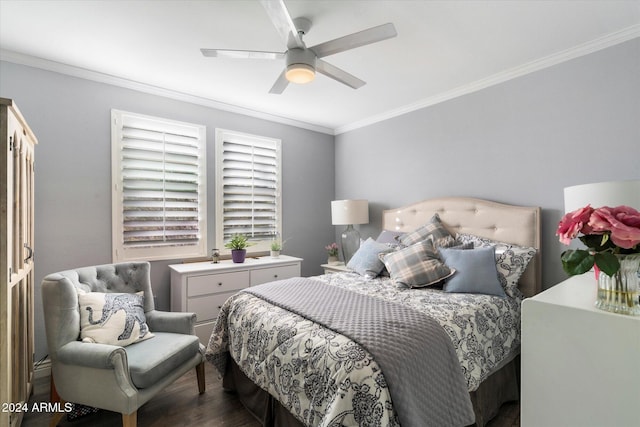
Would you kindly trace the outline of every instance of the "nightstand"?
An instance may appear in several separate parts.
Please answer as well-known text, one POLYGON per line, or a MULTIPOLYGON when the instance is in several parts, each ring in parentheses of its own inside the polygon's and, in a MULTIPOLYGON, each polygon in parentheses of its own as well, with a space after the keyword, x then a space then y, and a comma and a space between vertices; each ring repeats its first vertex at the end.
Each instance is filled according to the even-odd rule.
POLYGON ((322 264, 321 266, 324 270, 324 274, 328 274, 338 272, 347 272, 352 271, 347 268, 345 264, 341 262, 342 263, 332 264, 322 264))
POLYGON ((640 426, 640 413, 638 409, 640 394, 640 317, 612 313, 595 308, 597 285, 592 271, 582 275, 574 276, 531 298, 525 299, 522 304, 521 376, 522 380, 521 405, 521 427, 562 426, 640 426))

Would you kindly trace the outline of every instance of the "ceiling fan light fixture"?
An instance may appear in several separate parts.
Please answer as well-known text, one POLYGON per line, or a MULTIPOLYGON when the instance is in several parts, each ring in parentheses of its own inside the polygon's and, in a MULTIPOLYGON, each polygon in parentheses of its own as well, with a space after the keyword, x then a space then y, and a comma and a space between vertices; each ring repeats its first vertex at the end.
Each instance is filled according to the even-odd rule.
POLYGON ((288 65, 285 75, 287 80, 292 83, 303 84, 308 83, 314 80, 315 76, 315 69, 311 66, 307 64, 299 63, 288 65))
POLYGON ((287 49, 284 53, 274 52, 218 49, 201 49, 202 55, 210 57, 225 57, 255 59, 280 59, 285 58, 286 63, 285 68, 278 76, 275 82, 269 91, 270 94, 281 94, 289 83, 305 84, 314 80, 316 71, 336 81, 355 89, 363 86, 365 82, 343 70, 326 62, 321 58, 398 36, 393 23, 388 23, 353 33, 307 48, 302 38, 309 31, 312 25, 311 21, 304 17, 292 18, 283 0, 260 0, 275 27, 286 44, 287 49))

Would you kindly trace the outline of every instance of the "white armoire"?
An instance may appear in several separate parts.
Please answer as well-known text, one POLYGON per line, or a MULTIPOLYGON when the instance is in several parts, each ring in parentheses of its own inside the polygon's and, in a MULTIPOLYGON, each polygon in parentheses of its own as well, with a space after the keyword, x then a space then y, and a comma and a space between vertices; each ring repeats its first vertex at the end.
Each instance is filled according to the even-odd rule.
POLYGON ((34 335, 33 330, 34 282, 34 150, 37 140, 24 118, 12 100, 0 98, 0 134, 1 138, 0 171, 0 401, 3 405, 0 412, 0 425, 12 427, 20 425, 32 391, 33 381, 34 335))

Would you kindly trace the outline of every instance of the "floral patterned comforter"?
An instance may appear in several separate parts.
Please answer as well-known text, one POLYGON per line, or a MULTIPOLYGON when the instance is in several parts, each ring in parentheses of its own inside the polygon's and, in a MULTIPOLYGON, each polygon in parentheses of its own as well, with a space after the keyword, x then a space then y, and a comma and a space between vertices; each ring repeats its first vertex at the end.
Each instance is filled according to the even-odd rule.
MULTIPOLYGON (((297 418, 309 426, 340 426, 345 425, 398 426, 398 421, 383 374, 370 354, 357 343, 328 329, 246 293, 240 293, 228 299, 222 308, 207 348, 206 357, 223 373, 228 352, 241 369, 250 379, 277 399, 297 418)), ((485 378, 518 350, 520 339, 520 298, 502 298, 485 295, 445 293, 436 289, 400 289, 388 277, 368 280, 354 273, 336 273, 314 277, 323 282, 373 296, 404 304, 433 316, 442 326, 453 342, 469 391, 474 391, 485 378)))

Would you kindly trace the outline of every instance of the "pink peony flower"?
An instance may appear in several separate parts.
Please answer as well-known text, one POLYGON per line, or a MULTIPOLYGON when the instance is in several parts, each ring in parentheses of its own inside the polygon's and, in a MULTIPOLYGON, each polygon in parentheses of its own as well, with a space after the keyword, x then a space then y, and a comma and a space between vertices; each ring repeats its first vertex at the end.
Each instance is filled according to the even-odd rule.
POLYGON ((561 257, 564 270, 571 275, 586 273, 592 266, 596 271, 596 278, 601 271, 610 276, 616 274, 620 269, 616 256, 621 254, 640 253, 640 212, 628 206, 607 207, 606 206, 595 209, 588 206, 565 215, 560 222, 556 233, 562 243, 569 244, 573 238, 578 237, 589 249, 571 249, 563 252, 561 257), (583 236, 577 236, 580 232, 583 236))
POLYGON ((593 230, 589 224, 589 220, 594 210, 589 204, 587 206, 566 214, 560 221, 556 234, 561 242, 566 245, 570 244, 571 240, 575 238, 580 232, 584 234, 590 234, 593 230))
POLYGON ((640 228, 640 212, 635 209, 628 206, 619 206, 614 208, 615 214, 619 219, 622 222, 629 226, 633 227, 640 228))
POLYGON ((337 256, 339 248, 337 244, 334 242, 329 245, 325 246, 325 250, 326 249, 329 256, 337 256))
POLYGON ((604 207, 596 209, 591 216, 588 224, 596 233, 609 232, 611 240, 616 246, 626 249, 631 249, 640 243, 640 212, 628 206, 619 206, 614 208, 604 207))

